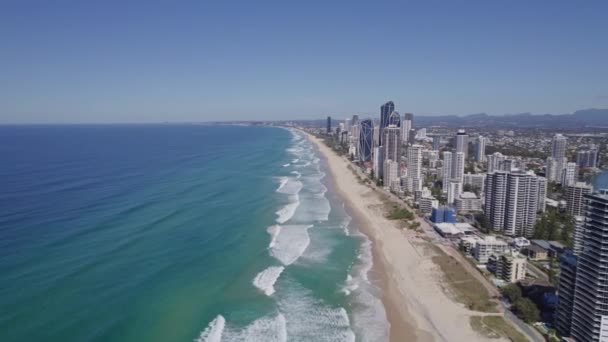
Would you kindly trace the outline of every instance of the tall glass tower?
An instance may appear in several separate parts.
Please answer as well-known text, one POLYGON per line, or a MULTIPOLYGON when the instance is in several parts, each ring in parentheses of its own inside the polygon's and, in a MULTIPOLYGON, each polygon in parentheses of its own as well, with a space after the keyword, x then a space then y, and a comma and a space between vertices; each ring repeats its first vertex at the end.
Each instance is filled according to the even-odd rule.
POLYGON ((373 123, 371 119, 365 119, 360 122, 360 136, 359 141, 360 161, 364 162, 371 160, 372 149, 373 145, 373 123))
POLYGON ((381 106, 380 111, 380 123, 379 134, 380 138, 379 145, 382 145, 382 139, 384 132, 384 128, 388 126, 389 125, 389 121, 390 115, 394 112, 395 106, 393 102, 389 101, 381 106))

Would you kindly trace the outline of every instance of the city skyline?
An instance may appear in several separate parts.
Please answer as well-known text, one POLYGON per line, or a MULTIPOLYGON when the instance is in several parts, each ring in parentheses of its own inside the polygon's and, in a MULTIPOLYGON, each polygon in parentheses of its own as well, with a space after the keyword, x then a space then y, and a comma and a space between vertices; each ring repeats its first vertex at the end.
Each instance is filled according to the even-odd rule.
POLYGON ((357 113, 376 116, 377 104, 392 100, 404 112, 425 115, 488 113, 570 113, 580 109, 608 107, 608 89, 604 81, 608 76, 602 62, 608 58, 608 48, 601 43, 608 27, 603 17, 608 4, 601 2, 574 4, 550 2, 500 4, 483 2, 435 5, 383 3, 370 5, 350 4, 346 8, 337 4, 274 4, 270 6, 247 4, 210 4, 162 5, 109 2, 99 4, 71 3, 41 3, 34 7, 20 2, 1 5, 0 36, 4 43, 3 62, 0 66, 0 123, 129 122, 177 122, 239 120, 312 119, 330 115, 339 119, 357 113), (389 46, 388 53, 379 53, 382 46, 389 46))

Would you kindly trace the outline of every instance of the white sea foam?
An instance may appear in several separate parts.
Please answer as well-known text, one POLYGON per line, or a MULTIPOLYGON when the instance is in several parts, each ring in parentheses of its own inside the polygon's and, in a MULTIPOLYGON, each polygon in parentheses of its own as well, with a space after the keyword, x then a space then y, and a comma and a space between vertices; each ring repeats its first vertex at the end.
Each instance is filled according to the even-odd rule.
POLYGON ((271 296, 275 292, 274 285, 280 276, 284 269, 284 266, 271 266, 257 274, 253 281, 254 286, 255 286, 268 296, 271 296))
POLYGON ((303 186, 302 182, 298 180, 293 178, 289 178, 288 180, 281 188, 277 189, 277 192, 290 195, 294 195, 299 193, 303 186))
POLYGON ((280 184, 276 191, 278 192, 279 191, 285 186, 289 179, 288 177, 280 177, 279 180, 280 180, 280 184))
POLYGON ((310 238, 307 230, 313 226, 311 225, 288 225, 286 226, 279 226, 280 228, 267 229, 268 231, 273 237, 270 244, 270 255, 277 259, 284 265, 289 265, 295 262, 304 252, 310 243, 310 238))
POLYGON ((292 281, 289 285, 289 292, 282 294, 278 300, 279 309, 285 315, 287 323, 287 330, 290 340, 302 341, 329 342, 351 342, 355 341, 355 336, 350 327, 350 321, 347 313, 344 308, 334 308, 329 306, 320 300, 315 298, 311 291, 292 281))
POLYGON ((290 162, 292 163, 296 163, 301 159, 297 158, 295 159, 294 159, 290 162))
MULTIPOLYGON (((287 338, 286 321, 284 316, 280 312, 276 316, 272 317, 266 316, 258 319, 246 326, 241 328, 232 327, 228 326, 224 329, 223 334, 218 335, 217 334, 217 339, 202 339, 204 332, 201 334, 201 338, 194 341, 199 342, 217 342, 221 341, 226 342, 246 341, 251 342, 285 342, 287 338)), ((225 322, 222 316, 217 316, 222 318, 222 328, 225 322)), ((211 336, 215 338, 216 336, 211 336)))
POLYGON ((292 171, 291 174, 295 174, 296 175, 296 179, 297 179, 301 178, 302 174, 300 172, 296 171, 292 171))
POLYGON ((287 163, 283 165, 283 167, 287 167, 291 165, 290 163, 287 163))
POLYGON ((281 231, 281 228, 283 228, 279 225, 274 225, 267 228, 267 232, 271 235, 271 240, 269 244, 269 248, 273 248, 275 246, 277 238, 281 231))
POLYGON ((300 203, 297 195, 293 195, 292 198, 293 197, 295 201, 291 203, 289 203, 284 206, 275 213, 278 217, 276 220, 277 223, 282 224, 286 222, 291 219, 294 215, 300 203))
POLYGON ((195 341, 196 342, 220 342, 222 338, 222 334, 225 327, 225 320, 223 316, 219 315, 213 320, 208 325, 205 329, 195 341))

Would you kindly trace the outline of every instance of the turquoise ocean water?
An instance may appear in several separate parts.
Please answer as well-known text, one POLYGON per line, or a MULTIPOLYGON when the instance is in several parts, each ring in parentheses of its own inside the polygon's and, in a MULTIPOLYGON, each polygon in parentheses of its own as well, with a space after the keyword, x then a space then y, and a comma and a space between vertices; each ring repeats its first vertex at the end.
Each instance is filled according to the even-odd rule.
POLYGON ((371 244, 357 229, 325 175, 325 164, 315 153, 310 143, 296 132, 278 128, 233 126, 171 125, 116 126, 0 126, 0 310, 0 341, 378 341, 387 339, 388 326, 377 288, 366 278, 371 265, 371 244))

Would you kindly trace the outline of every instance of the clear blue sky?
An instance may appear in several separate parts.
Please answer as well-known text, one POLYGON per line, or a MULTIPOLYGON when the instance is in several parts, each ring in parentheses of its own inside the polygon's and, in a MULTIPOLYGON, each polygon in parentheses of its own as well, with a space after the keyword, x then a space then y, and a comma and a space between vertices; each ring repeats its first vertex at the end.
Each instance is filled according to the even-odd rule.
POLYGON ((417 2, 295 1, 46 1, 8 0, 0 2, 0 122, 130 122, 300 118, 345 117, 357 113, 377 114, 382 103, 393 99, 398 111, 419 114, 520 113, 567 113, 581 108, 608 108, 608 1, 421 1, 417 2))

